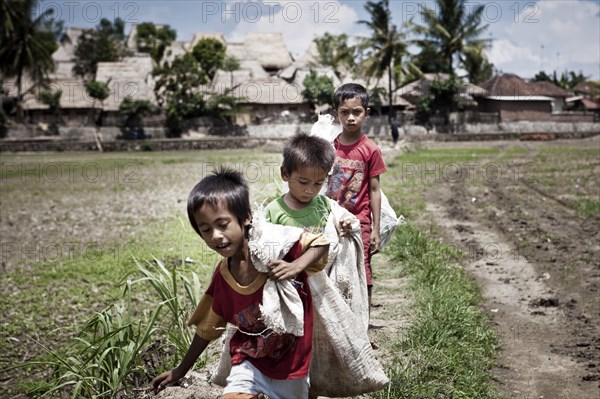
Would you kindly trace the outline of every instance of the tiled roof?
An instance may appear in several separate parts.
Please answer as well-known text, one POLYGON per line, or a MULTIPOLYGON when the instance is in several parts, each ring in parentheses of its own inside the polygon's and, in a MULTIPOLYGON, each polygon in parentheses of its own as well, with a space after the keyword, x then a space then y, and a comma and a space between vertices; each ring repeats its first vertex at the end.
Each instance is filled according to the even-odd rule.
POLYGON ((535 85, 527 82, 525 80, 514 74, 503 74, 494 76, 480 85, 483 89, 488 90, 489 96, 500 97, 504 96, 511 97, 525 97, 538 95, 538 90, 535 85))
POLYGON ((494 76, 482 84, 481 87, 489 91, 489 96, 494 97, 506 97, 519 98, 517 97, 529 98, 534 96, 555 97, 568 97, 572 94, 548 81, 535 82, 537 81, 527 81, 514 74, 503 74, 494 76))
POLYGON ((538 90, 537 95, 553 97, 568 97, 572 95, 569 92, 558 86, 548 81, 541 81, 539 82, 531 82, 535 85, 538 90))

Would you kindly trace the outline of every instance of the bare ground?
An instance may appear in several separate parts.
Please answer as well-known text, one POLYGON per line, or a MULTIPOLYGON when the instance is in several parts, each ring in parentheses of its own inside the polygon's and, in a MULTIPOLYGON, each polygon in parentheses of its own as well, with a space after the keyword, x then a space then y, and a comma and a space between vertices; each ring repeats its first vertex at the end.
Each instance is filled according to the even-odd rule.
MULTIPOLYGON (((500 335, 502 347, 496 373, 499 386, 510 396, 520 398, 595 398, 600 396, 600 258, 599 215, 580 217, 569 205, 576 187, 598 201, 598 158, 592 161, 591 168, 573 168, 568 163, 556 165, 562 172, 549 177, 558 183, 544 185, 540 170, 518 176, 519 166, 528 165, 542 168, 546 166, 536 156, 541 148, 555 145, 600 148, 596 138, 582 141, 516 144, 527 151, 517 163, 501 166, 505 176, 476 182, 457 174, 432 186, 427 195, 427 208, 434 224, 439 226, 447 239, 467 253, 465 267, 478 281, 486 299, 484 309, 492 318, 500 335), (594 172, 596 178, 589 182, 589 172, 594 172)), ((495 143, 500 147, 506 147, 508 143, 495 143)), ((487 148, 491 143, 480 143, 487 148)))

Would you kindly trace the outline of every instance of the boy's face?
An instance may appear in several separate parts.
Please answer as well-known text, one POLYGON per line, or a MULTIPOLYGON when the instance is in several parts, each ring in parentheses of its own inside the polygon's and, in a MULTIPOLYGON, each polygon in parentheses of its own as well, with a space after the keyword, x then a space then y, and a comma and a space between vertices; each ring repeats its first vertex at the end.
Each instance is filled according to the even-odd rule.
POLYGON ((250 218, 244 221, 243 225, 240 224, 237 218, 228 208, 224 201, 220 201, 216 206, 205 204, 195 212, 194 217, 202 238, 210 248, 224 257, 231 257, 243 250, 243 246, 245 234, 245 226, 250 225, 250 218))
POLYGON ((316 167, 300 166, 290 174, 283 168, 281 169, 282 179, 288 183, 289 189, 289 193, 294 201, 298 202, 298 205, 306 205, 319 193, 327 177, 328 172, 320 168, 316 167))
POLYGON ((358 96, 353 98, 347 99, 341 102, 336 110, 334 110, 334 114, 339 120, 343 128, 343 133, 353 133, 360 132, 362 124, 370 112, 369 108, 364 108, 358 96))

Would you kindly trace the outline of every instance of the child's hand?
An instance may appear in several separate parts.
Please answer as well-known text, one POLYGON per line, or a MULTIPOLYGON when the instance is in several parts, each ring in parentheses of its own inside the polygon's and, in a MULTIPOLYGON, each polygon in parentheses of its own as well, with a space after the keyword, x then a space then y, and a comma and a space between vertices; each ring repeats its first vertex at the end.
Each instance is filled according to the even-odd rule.
POLYGON ((378 230, 376 232, 375 230, 371 232, 370 241, 370 252, 371 254, 375 254, 379 252, 380 248, 381 239, 380 238, 380 234, 378 230))
POLYGON ((351 220, 347 219, 340 221, 339 226, 340 232, 342 236, 345 235, 352 233, 352 224, 351 220))
POLYGON ((303 269, 303 267, 295 262, 290 263, 283 260, 273 260, 267 265, 271 270, 269 276, 276 281, 280 281, 288 279, 293 278, 300 273, 303 269))
POLYGON ((156 394, 161 391, 165 389, 168 384, 175 382, 182 378, 185 374, 181 375, 176 368, 169 371, 165 372, 154 378, 151 382, 151 388, 154 392, 156 394))

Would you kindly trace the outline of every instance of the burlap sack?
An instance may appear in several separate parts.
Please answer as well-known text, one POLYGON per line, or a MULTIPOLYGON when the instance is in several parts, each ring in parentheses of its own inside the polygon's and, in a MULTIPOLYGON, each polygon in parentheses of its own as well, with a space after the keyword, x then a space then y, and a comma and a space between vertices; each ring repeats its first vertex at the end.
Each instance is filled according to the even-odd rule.
POLYGON ((313 342, 313 351, 310 374, 311 394, 332 397, 340 397, 357 395, 378 390, 386 386, 388 380, 372 349, 368 335, 368 301, 362 244, 360 233, 360 222, 334 201, 331 201, 332 210, 324 233, 330 242, 330 247, 328 263, 324 271, 311 276, 308 279, 313 299, 314 315, 313 342), (352 220, 353 233, 341 236, 339 230, 340 220, 352 220))
MULTIPOLYGON (((368 304, 360 225, 357 219, 334 201, 331 201, 332 210, 324 233, 330 242, 328 263, 322 272, 309 276, 308 280, 313 300, 314 313, 313 350, 310 372, 311 394, 333 397, 351 396, 378 390, 386 386, 389 381, 374 354, 367 334, 368 324, 368 304), (341 237, 339 230, 340 220, 352 219, 353 233, 341 237)), ((231 361, 229 353, 229 342, 236 330, 234 326, 229 326, 223 336, 223 348, 220 360, 212 374, 211 381, 224 387, 231 368, 231 361)))

